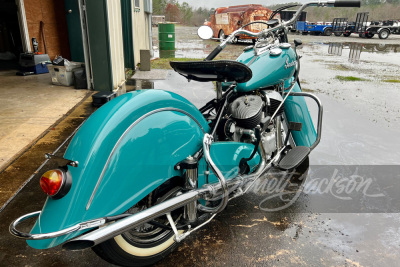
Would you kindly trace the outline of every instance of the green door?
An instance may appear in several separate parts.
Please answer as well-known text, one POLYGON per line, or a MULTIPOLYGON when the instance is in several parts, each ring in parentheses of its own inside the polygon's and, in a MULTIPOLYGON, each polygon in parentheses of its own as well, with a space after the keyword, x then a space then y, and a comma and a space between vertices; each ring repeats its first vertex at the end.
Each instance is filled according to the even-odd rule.
POLYGON ((132 10, 131 1, 129 0, 121 0, 121 6, 122 24, 123 36, 124 58, 125 68, 128 68, 135 69, 134 58, 134 49, 132 29, 132 10))
POLYGON ((84 53, 82 37, 81 25, 78 0, 65 0, 66 20, 67 18, 68 32, 69 40, 71 56, 71 61, 81 62, 85 62, 84 57, 84 53))

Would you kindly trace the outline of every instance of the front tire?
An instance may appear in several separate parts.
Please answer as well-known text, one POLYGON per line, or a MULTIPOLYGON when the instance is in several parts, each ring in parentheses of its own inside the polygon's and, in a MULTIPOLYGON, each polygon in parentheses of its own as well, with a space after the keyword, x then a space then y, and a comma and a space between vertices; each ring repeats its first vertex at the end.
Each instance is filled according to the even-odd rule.
POLYGON ((223 30, 221 29, 219 33, 219 38, 221 42, 225 39, 225 34, 223 30))
MULTIPOLYGON (((178 245, 174 238, 174 234, 172 230, 168 230, 147 224, 145 224, 137 228, 127 231, 92 248, 95 253, 103 259, 112 264, 123 266, 146 266, 154 264, 169 255, 178 245)), ((166 193, 165 187, 161 190, 157 189, 150 194, 136 205, 127 212, 132 213, 138 212, 153 205, 175 196, 181 192, 181 187, 175 187, 166 193)), ((175 221, 179 220, 183 211, 183 207, 171 213, 175 221)), ((164 216, 157 219, 157 222, 169 225, 167 220, 164 216)), ((183 229, 178 231, 183 234, 183 229)))
POLYGON ((324 31, 324 35, 327 36, 331 36, 332 34, 332 28, 326 28, 324 31))

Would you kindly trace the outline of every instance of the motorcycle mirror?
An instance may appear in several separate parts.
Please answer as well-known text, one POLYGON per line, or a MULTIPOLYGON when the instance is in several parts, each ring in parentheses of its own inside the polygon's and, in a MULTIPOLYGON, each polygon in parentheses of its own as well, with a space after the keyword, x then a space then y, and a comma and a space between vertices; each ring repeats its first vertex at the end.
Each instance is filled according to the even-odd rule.
POLYGON ((302 40, 300 39, 294 39, 294 43, 296 47, 300 45, 302 45, 302 40))
POLYGON ((207 26, 203 25, 205 26, 201 26, 198 30, 198 35, 201 39, 206 40, 211 39, 213 35, 213 29, 212 31, 211 27, 207 26))

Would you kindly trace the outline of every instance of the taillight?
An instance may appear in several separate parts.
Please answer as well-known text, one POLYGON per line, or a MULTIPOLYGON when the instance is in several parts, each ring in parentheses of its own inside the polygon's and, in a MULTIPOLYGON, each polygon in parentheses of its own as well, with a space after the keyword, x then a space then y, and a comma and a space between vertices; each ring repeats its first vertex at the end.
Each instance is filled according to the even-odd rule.
POLYGON ((66 195, 70 189, 72 182, 70 175, 66 172, 62 170, 57 169, 55 170, 50 170, 43 174, 40 180, 40 185, 43 191, 49 196, 54 199, 58 199, 66 195))

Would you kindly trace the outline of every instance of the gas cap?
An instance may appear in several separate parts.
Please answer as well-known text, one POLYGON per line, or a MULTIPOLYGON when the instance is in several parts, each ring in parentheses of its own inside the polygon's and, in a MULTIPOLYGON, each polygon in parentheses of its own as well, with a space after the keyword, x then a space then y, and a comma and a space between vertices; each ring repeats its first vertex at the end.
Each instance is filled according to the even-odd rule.
POLYGON ((281 55, 282 51, 282 49, 278 48, 272 48, 270 51, 270 55, 275 56, 281 55))
POLYGON ((291 44, 289 43, 281 43, 280 46, 281 49, 287 49, 291 47, 291 44))

